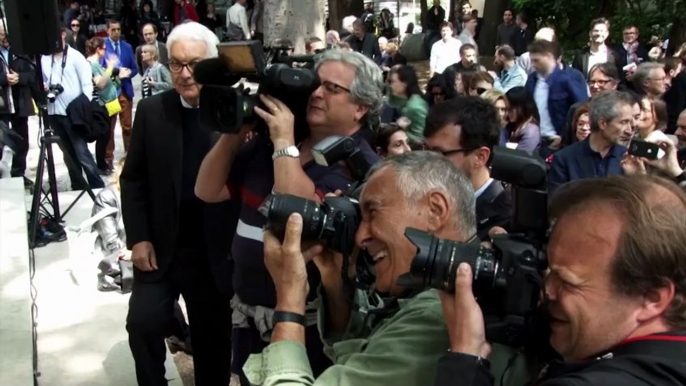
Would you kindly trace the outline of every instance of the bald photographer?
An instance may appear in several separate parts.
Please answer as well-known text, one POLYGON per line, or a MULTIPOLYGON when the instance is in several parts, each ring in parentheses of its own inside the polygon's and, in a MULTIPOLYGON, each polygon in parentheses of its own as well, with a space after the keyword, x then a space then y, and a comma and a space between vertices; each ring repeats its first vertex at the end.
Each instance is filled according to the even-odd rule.
MULTIPOLYGON (((270 343, 261 354, 251 356, 244 370, 252 385, 311 385, 344 386, 387 385, 404 386, 433 384, 436 373, 436 361, 449 347, 449 338, 437 290, 407 288, 403 278, 409 272, 418 249, 407 235, 408 228, 478 247, 479 241, 476 235, 475 198, 471 181, 445 157, 431 152, 419 151, 391 157, 377 164, 370 170, 359 199, 361 217, 354 237, 355 243, 368 257, 349 261, 349 265, 372 264, 375 274, 373 294, 358 290, 351 299, 344 284, 346 259, 319 245, 304 250, 301 245, 312 232, 312 211, 289 215, 282 243, 271 230, 264 235, 265 263, 276 287, 275 324, 270 343), (309 353, 305 348, 313 338, 306 333, 306 315, 311 271, 306 266, 313 260, 321 277, 321 306, 319 312, 319 329, 335 364, 317 377, 308 364, 309 353)), ((494 376, 500 378, 506 361, 512 353, 506 346, 496 345, 494 349, 494 376)), ((522 362, 517 361, 509 370, 508 382, 525 383, 528 379, 522 362)), ((282 228, 270 223, 270 230, 282 228)))
MULTIPOLYGON (((543 386, 600 385, 686 385, 686 244, 686 194, 674 182, 650 176, 627 177, 614 176, 575 181, 560 188, 552 199, 549 214, 552 230, 548 246, 549 271, 544 282, 544 305, 549 314, 550 343, 563 359, 551 362, 535 384, 543 386)), ((459 268, 455 283, 455 295, 443 295, 451 344, 450 351, 440 361, 435 386, 461 385, 494 385, 487 358, 490 347, 485 338, 483 314, 472 293, 472 269, 464 263, 459 268)))
MULTIPOLYGON (((313 161, 312 149, 325 138, 334 135, 352 138, 364 159, 371 165, 379 159, 366 139, 365 129, 378 118, 382 103, 382 75, 377 65, 363 55, 331 50, 320 56, 315 69, 320 82, 311 94, 306 96, 306 118, 289 108, 290 100, 282 100, 266 95, 260 95, 262 105, 254 110, 268 127, 268 132, 256 134, 245 144, 245 137, 254 127, 245 124, 238 134, 224 134, 205 158, 201 166, 195 188, 196 196, 207 202, 219 202, 238 199, 241 203, 240 216, 232 247, 234 266, 233 284, 235 295, 231 303, 233 310, 233 372, 241 375, 241 385, 249 385, 241 369, 250 354, 259 353, 268 345, 272 328, 272 317, 276 303, 276 291, 272 280, 264 264, 262 228, 267 220, 259 209, 272 193, 288 194, 320 202, 326 194, 345 189, 354 181, 348 168, 338 162, 325 167, 313 161)), ((307 351, 314 374, 322 373, 332 362, 324 355, 316 324, 316 290, 320 280, 316 269, 312 263, 309 267, 310 290, 307 309, 307 351)), ((293 91, 290 98, 298 99, 293 91)))

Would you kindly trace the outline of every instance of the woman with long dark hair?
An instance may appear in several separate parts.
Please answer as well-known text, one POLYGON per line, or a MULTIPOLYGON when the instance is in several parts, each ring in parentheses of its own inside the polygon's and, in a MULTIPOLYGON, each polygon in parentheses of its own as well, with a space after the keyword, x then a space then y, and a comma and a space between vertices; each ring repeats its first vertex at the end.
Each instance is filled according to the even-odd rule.
POLYGON ((407 131, 408 135, 413 143, 419 143, 423 142, 423 134, 428 105, 424 98, 418 82, 418 78, 416 72, 412 67, 400 65, 392 68, 389 77, 390 94, 389 97, 389 104, 400 111, 401 117, 398 121, 398 125, 407 131))
POLYGON ((508 124, 505 130, 508 144, 517 144, 508 146, 532 153, 540 146, 540 129, 539 125, 540 119, 537 107, 532 95, 523 87, 514 87, 507 92, 506 96, 509 103, 508 120, 508 124))
POLYGON ((390 123, 386 124, 381 124, 375 134, 374 145, 377 152, 383 158, 390 156, 402 154, 412 151, 410 144, 409 138, 406 133, 401 127, 394 123, 390 123))
POLYGON ((427 102, 429 107, 431 107, 438 103, 451 99, 455 96, 454 89, 450 85, 446 78, 445 74, 436 74, 428 81, 426 88, 425 98, 427 102))

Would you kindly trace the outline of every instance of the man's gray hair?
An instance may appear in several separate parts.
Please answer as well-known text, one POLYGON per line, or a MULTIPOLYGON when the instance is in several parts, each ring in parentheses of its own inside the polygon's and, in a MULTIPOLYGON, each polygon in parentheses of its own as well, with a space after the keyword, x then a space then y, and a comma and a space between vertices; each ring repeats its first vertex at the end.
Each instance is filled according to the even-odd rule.
POLYGON ((602 118, 607 122, 608 122, 614 119, 618 116, 618 108, 622 105, 627 105, 631 106, 635 103, 635 99, 627 92, 615 91, 603 91, 592 99, 590 105, 589 117, 591 126, 591 131, 596 132, 600 130, 598 121, 602 118))
POLYGON ((206 58, 213 58, 218 56, 218 51, 217 46, 219 42, 216 34, 201 24, 194 22, 184 22, 173 29, 167 38, 166 47, 171 54, 173 44, 178 41, 193 41, 205 43, 207 48, 207 54, 206 58))
POLYGON ((664 67, 664 65, 660 63, 650 62, 645 63, 641 63, 637 68, 634 74, 633 80, 634 84, 639 90, 643 90, 643 83, 650 78, 653 71, 664 67))
POLYGON ((366 56, 356 52, 348 52, 337 50, 328 50, 321 55, 316 65, 316 71, 322 65, 327 62, 342 62, 355 70, 355 77, 350 88, 350 96, 354 102, 369 107, 369 111, 366 115, 367 122, 371 124, 378 120, 383 104, 383 77, 379 66, 366 56))
POLYGON ((472 237, 476 232, 476 222, 475 195, 472 183, 463 171, 458 168, 447 158, 437 153, 426 151, 416 151, 386 158, 373 166, 368 174, 368 178, 380 170, 390 166, 395 171, 397 189, 411 205, 426 197, 433 190, 440 190, 446 193, 452 207, 452 217, 454 224, 458 226, 458 231, 466 238, 472 237))

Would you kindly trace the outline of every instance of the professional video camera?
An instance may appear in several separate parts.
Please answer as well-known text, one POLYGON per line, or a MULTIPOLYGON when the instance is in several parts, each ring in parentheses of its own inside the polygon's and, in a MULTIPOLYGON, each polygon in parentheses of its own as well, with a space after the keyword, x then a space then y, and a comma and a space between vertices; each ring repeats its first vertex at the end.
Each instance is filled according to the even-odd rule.
MULTIPOLYGON (((277 98, 287 105, 295 116, 296 141, 305 137, 308 133, 297 133, 307 126, 306 119, 307 102, 311 94, 319 85, 319 81, 314 71, 306 68, 294 68, 292 63, 314 63, 318 55, 286 55, 287 47, 277 47, 265 52, 260 42, 256 41, 222 43, 218 45, 219 57, 205 60, 198 63, 194 70, 194 79, 201 85, 199 118, 200 124, 220 133, 237 133, 243 124, 262 122, 254 112, 254 106, 261 105, 258 94, 267 94, 277 98), (257 95, 250 95, 248 90, 235 86, 242 78, 259 83, 257 95)), ((263 123, 256 125, 255 131, 266 132, 266 127, 263 123)))
POLYGON ((303 241, 320 241, 333 250, 348 256, 353 253, 355 233, 359 225, 361 218, 358 200, 364 178, 371 166, 366 160, 361 150, 357 148, 352 137, 331 136, 316 144, 312 150, 315 162, 323 166, 329 166, 344 160, 355 182, 342 197, 325 197, 322 204, 299 197, 283 194, 275 194, 270 198, 266 215, 268 219, 267 227, 281 239, 285 233, 285 229, 289 216, 296 212, 301 214, 303 218, 303 231, 301 236, 303 241))
POLYGON ((483 248, 478 240, 465 243, 436 238, 432 235, 416 229, 406 228, 405 235, 417 248, 417 254, 412 263, 410 272, 400 277, 398 284, 406 287, 420 289, 428 287, 453 292, 457 268, 461 262, 469 262, 474 274, 473 289, 484 314, 487 340, 517 347, 524 345, 533 335, 534 319, 538 305, 543 278, 543 271, 548 267, 544 249, 547 242, 547 200, 546 167, 542 159, 517 150, 497 146, 494 150, 491 176, 495 179, 512 185, 514 207, 512 230, 519 232, 496 236, 493 240, 493 249, 483 248))

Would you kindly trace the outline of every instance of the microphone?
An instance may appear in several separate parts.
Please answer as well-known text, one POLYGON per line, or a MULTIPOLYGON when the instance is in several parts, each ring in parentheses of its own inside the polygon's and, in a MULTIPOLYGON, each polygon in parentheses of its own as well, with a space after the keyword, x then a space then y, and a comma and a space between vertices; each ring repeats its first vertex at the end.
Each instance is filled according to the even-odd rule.
POLYGON ((217 85, 223 85, 232 86, 240 81, 242 77, 236 74, 230 74, 222 59, 218 58, 210 58, 201 61, 196 64, 193 71, 193 77, 196 82, 202 85, 208 84, 217 85))

